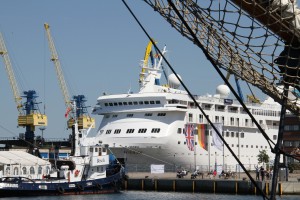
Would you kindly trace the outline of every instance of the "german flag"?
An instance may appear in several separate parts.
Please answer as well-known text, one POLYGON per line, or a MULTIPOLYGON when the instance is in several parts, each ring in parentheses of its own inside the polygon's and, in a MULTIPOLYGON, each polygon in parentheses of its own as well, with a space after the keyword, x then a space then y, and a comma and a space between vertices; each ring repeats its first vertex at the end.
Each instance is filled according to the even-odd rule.
POLYGON ((198 124, 198 140, 199 144, 203 149, 208 150, 207 145, 207 137, 206 132, 208 129, 208 125, 206 124, 198 124))

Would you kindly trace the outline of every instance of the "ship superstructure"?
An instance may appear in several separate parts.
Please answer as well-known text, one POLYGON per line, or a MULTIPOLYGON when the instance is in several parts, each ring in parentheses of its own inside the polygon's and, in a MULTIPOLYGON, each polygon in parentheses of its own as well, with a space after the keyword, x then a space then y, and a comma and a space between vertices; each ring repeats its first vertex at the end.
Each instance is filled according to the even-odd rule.
MULTIPOLYGON (((127 164, 163 164, 188 167, 194 166, 198 168, 210 169, 217 164, 227 168, 236 169, 237 162, 225 147, 221 151, 212 144, 212 130, 206 119, 189 96, 186 91, 179 89, 181 83, 173 73, 168 76, 168 84, 160 85, 162 60, 160 56, 156 58, 150 53, 151 65, 144 59, 141 65, 142 69, 140 76, 140 92, 132 93, 99 96, 93 114, 103 115, 103 119, 100 125, 97 136, 89 141, 101 141, 109 145, 118 158, 123 158, 127 164), (206 125, 206 133, 205 148, 201 144, 198 128, 200 124, 206 125), (192 138, 188 136, 186 128, 187 123, 193 125, 193 131, 192 138), (192 141, 192 148, 189 146, 192 141)), ((266 150, 267 154, 273 159, 270 148, 262 135, 238 101, 229 98, 230 91, 226 85, 221 85, 217 87, 215 95, 193 96, 213 123, 221 124, 222 130, 222 135, 244 165, 254 168, 257 163, 257 156, 261 150, 266 150)), ((269 98, 261 103, 245 103, 248 108, 271 139, 276 143, 277 137, 281 106, 269 98)), ((166 46, 161 53, 166 54, 166 46)))

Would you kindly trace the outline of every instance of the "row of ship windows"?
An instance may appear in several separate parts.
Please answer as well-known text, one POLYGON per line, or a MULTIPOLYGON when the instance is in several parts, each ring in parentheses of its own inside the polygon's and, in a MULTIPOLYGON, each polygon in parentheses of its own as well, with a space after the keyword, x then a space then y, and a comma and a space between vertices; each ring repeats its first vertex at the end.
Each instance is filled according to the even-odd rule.
MULTIPOLYGON (((248 148, 250 147, 249 146, 251 147, 250 148, 254 148, 254 145, 246 145, 241 145, 241 148, 245 148, 243 147, 248 148)), ((233 145, 235 144, 231 144, 231 147, 236 147, 234 146, 239 147, 239 144, 233 145)), ((265 149, 269 148, 266 146, 262 147, 264 146, 260 146, 261 149, 265 148, 265 149)), ((181 141, 178 141, 178 144, 181 144, 181 141)), ((259 148, 258 144, 257 146, 256 144, 256 148, 259 148)), ((185 145, 186 145, 186 142, 182 143, 185 145)), ((197 142, 195 142, 195 145, 197 145, 197 142)), ((211 142, 211 146, 215 146, 212 144, 211 142)), ((207 143, 206 144, 207 146, 207 143)))
MULTIPOLYGON (((145 113, 144 116, 149 117, 153 116, 153 113, 145 113)), ((166 113, 157 113, 157 116, 166 116, 166 113)), ((135 115, 132 113, 130 113, 125 116, 127 117, 132 117, 135 115)), ((112 115, 112 118, 117 118, 118 116, 119 115, 116 114, 112 115)), ((109 118, 111 116, 109 115, 105 115, 105 118, 109 118)))
POLYGON ((284 147, 299 147, 300 145, 300 141, 287 140, 283 142, 284 147))
MULTIPOLYGON (((227 131, 226 133, 226 137, 231 137, 229 136, 234 137, 239 137, 240 134, 241 139, 242 138, 244 138, 244 132, 242 132, 239 134, 239 132, 231 132, 231 135, 230 132, 227 131)), ((178 128, 177 134, 178 132, 178 134, 185 133, 185 129, 184 128, 182 129, 183 128, 178 128)), ((212 132, 208 130, 206 131, 206 135, 208 135, 212 136, 212 132)), ((224 132, 223 130, 222 135, 224 138, 224 132)), ((196 131, 198 130, 194 130, 195 133, 193 134, 197 134, 196 131)))
MULTIPOLYGON (((161 129, 159 128, 152 128, 151 133, 159 133, 161 129)), ((146 133, 147 131, 147 129, 145 128, 140 128, 142 129, 138 129, 138 133, 146 133)), ((135 132, 135 129, 127 129, 126 132, 126 134, 130 134, 135 132)), ((115 129, 114 132, 114 134, 119 134, 121 133, 121 129, 115 129)), ((110 130, 106 130, 106 134, 111 134, 112 132, 112 130, 108 129, 110 130)), ((100 131, 103 132, 103 130, 100 131)))
MULTIPOLYGON (((228 118, 228 119, 223 116, 215 116, 214 119, 214 122, 217 123, 222 123, 223 125, 238 126, 252 127, 254 126, 254 122, 250 119, 244 119, 244 121, 237 118, 232 117, 228 118)), ((207 122, 207 121, 201 113, 199 116, 199 123, 203 123, 207 122)), ((189 113, 188 118, 189 116, 189 122, 193 122, 193 114, 189 113)), ((263 120, 259 120, 258 124, 259 123, 261 125, 263 124, 263 120)), ((214 118, 210 116, 208 115, 206 116, 210 119, 214 118)), ((275 124, 274 122, 273 126, 277 126, 276 122, 275 124)))
POLYGON ((152 104, 152 105, 155 104, 160 104, 160 101, 158 100, 154 100, 156 101, 142 101, 136 102, 138 101, 128 102, 114 102, 104 103, 105 106, 120 106, 135 105, 145 105, 143 104, 147 105, 152 104))
POLYGON ((287 131, 300 131, 300 125, 284 125, 284 130, 287 131))
MULTIPOLYGON (((28 171, 27 167, 22 167, 21 171, 23 175, 30 174, 30 175, 34 175, 35 173, 35 167, 33 167, 31 166, 28 171)), ((19 175, 19 167, 14 167, 13 170, 13 175, 19 175)), ((42 174, 42 170, 44 169, 40 166, 39 165, 37 172, 37 174, 42 174)), ((6 169, 6 173, 7 175, 10 174, 10 167, 9 165, 6 169)), ((51 172, 50 171, 50 167, 48 165, 46 168, 47 173, 51 172)))
MULTIPOLYGON (((237 137, 244 138, 244 132, 238 133, 240 132, 233 132, 225 131, 227 132, 222 131, 222 136, 225 137, 237 137)), ((182 129, 183 128, 178 128, 177 134, 178 132, 178 134, 185 133, 185 129, 184 128, 182 129)), ((208 130, 205 133, 207 137, 208 135, 212 136, 212 131, 208 130)), ((273 135, 273 140, 277 140, 277 135, 273 135)), ((194 135, 197 135, 197 131, 196 133, 197 130, 194 130, 194 135)))

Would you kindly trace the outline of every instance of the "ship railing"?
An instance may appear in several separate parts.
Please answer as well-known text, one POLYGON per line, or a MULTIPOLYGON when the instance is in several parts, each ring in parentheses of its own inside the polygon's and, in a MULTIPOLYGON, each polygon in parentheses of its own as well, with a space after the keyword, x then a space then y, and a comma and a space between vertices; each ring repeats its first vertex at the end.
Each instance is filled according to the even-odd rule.
POLYGON ((46 139, 45 137, 45 142, 52 142, 63 141, 67 141, 70 139, 68 138, 48 138, 46 139))
POLYGON ((4 141, 5 140, 19 140, 19 137, 0 137, 0 140, 4 141))
POLYGON ((279 128, 279 126, 273 125, 266 125, 267 129, 273 129, 278 130, 279 128))
MULTIPOLYGON (((146 173, 151 173, 151 164, 125 164, 125 169, 126 173, 130 172, 131 173, 141 173, 139 172, 146 173)), ((195 171, 195 166, 194 164, 186 165, 176 165, 164 164, 164 171, 165 173, 172 172, 176 173, 178 170, 182 170, 182 169, 186 170, 191 173, 195 171)), ((215 165, 207 166, 209 165, 197 165, 196 167, 197 171, 199 171, 205 174, 209 173, 215 169, 215 165)), ((233 164, 233 165, 224 164, 224 171, 227 172, 232 172, 241 173, 243 172, 241 168, 240 169, 238 165, 233 164)), ((249 171, 254 171, 257 164, 250 164, 248 160, 246 165, 246 163, 244 164, 245 168, 249 171)), ((222 165, 217 165, 222 168, 222 165)))
POLYGON ((229 113, 239 113, 239 111, 237 110, 228 110, 229 113))

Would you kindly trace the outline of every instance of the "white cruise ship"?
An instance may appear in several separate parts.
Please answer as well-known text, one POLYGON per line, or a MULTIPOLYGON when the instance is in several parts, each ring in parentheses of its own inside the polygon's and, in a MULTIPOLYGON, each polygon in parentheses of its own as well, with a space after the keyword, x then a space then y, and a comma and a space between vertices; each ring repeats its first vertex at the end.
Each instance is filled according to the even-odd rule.
MULTIPOLYGON (((124 159, 126 164, 135 164, 139 165, 162 164, 169 166, 184 167, 193 170, 195 167, 204 171, 214 169, 215 165, 225 167, 225 170, 236 170, 237 163, 226 147, 220 150, 212 144, 212 130, 204 116, 196 106, 185 90, 180 90, 180 83, 174 74, 168 75, 168 83, 164 85, 159 84, 162 74, 162 57, 154 58, 148 47, 141 65, 142 69, 140 76, 140 91, 136 93, 130 93, 100 96, 92 114, 104 115, 95 139, 90 137, 90 141, 108 144, 117 158, 124 159), (201 146, 201 142, 197 133, 200 124, 207 124, 206 139, 205 143, 206 149, 201 146), (185 128, 186 124, 193 124, 195 136, 185 137, 187 132, 185 128)), ((237 100, 229 99, 229 90, 227 86, 221 85, 216 88, 216 95, 194 96, 196 100, 212 122, 222 124, 223 129, 222 134, 227 142, 246 167, 252 169, 258 164, 257 157, 260 150, 266 150, 271 160, 275 159, 267 142, 237 100)), ((246 105, 271 139, 276 143, 277 137, 281 106, 269 98, 260 104, 246 103, 246 105)), ((161 52, 166 53, 166 48, 161 52)))

